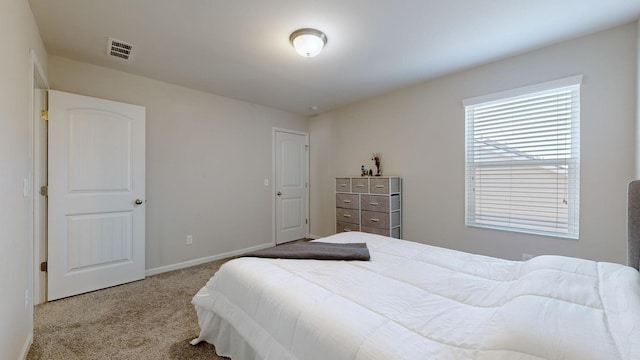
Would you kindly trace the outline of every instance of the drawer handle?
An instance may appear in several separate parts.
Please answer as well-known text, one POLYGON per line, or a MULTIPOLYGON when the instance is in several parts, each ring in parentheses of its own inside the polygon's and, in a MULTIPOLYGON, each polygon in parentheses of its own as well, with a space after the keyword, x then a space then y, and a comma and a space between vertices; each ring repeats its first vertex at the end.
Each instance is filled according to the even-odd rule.
POLYGON ((384 188, 384 185, 378 185, 374 186, 377 188, 384 188))
POLYGON ((351 200, 343 200, 343 203, 351 203, 351 200))
POLYGON ((377 202, 370 202, 371 207, 372 206, 376 206, 380 204, 377 202))
POLYGON ((346 184, 339 184, 340 187, 346 187, 346 184))
POLYGON ((366 186, 362 184, 358 184, 358 185, 355 186, 357 187, 362 187, 366 186))
POLYGON ((348 218, 352 217, 351 216, 350 214, 344 214, 343 217, 348 218))
POLYGON ((351 230, 349 229, 343 229, 343 232, 351 232, 351 230))
POLYGON ((373 222, 378 222, 381 221, 377 218, 371 218, 370 220, 373 222))

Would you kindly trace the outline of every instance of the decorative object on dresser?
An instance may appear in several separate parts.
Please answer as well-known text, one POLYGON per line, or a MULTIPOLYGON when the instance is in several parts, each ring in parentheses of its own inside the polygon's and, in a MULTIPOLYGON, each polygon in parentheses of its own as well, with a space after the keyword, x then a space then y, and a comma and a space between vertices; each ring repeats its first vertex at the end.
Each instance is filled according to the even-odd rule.
POLYGON ((370 177, 344 177, 336 178, 336 232, 359 231, 387 236, 400 239, 402 235, 401 192, 402 182, 400 177, 390 176, 370 177))
POLYGON ((380 176, 382 175, 381 168, 381 157, 380 153, 373 153, 372 155, 372 159, 370 160, 374 161, 375 165, 377 169, 375 176, 380 176))

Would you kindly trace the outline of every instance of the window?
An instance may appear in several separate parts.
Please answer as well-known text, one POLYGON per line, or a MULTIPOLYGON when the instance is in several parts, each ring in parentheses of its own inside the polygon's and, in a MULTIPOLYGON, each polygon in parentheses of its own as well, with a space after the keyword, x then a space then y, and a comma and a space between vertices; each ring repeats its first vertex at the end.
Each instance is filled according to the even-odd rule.
POLYGON ((579 234, 580 112, 580 87, 582 76, 568 78, 496 94, 465 100, 466 140, 466 225, 577 239, 579 234))

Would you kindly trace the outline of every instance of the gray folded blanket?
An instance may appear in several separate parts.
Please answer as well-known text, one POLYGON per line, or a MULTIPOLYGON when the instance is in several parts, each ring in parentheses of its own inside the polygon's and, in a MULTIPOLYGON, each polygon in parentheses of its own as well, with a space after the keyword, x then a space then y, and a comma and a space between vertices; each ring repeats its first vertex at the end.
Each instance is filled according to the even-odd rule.
POLYGON ((370 260, 370 255, 366 243, 336 243, 314 242, 297 242, 295 243, 281 245, 240 255, 240 257, 256 257, 271 258, 294 259, 338 260, 370 260))

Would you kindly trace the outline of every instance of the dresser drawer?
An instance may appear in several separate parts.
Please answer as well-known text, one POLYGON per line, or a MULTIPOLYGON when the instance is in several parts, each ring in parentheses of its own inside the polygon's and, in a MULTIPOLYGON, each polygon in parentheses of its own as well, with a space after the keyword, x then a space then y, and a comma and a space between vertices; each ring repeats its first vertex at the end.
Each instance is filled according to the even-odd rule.
POLYGON ((361 225, 371 227, 388 229, 393 227, 400 226, 400 212, 384 213, 380 212, 366 211, 361 211, 361 225))
POLYGON ((379 228, 363 226, 361 231, 363 232, 380 235, 386 236, 390 236, 392 230, 379 228))
POLYGON ((359 210, 357 209, 352 209, 336 208, 336 220, 342 222, 346 222, 350 223, 359 224, 359 210))
POLYGON ((401 205, 400 194, 395 194, 390 196, 390 207, 391 211, 397 211, 401 210, 401 205))
POLYGON ((336 178, 336 192, 350 192, 351 190, 350 182, 350 178, 336 178))
POLYGON ((375 194, 391 194, 400 192, 400 178, 394 177, 389 178, 384 177, 380 178, 370 178, 370 193, 375 194))
POLYGON ((372 227, 362 226, 362 228, 360 231, 368 233, 386 236, 398 239, 400 239, 400 227, 396 227, 392 229, 386 229, 376 228, 372 227))
POLYGON ((347 223, 339 221, 337 221, 336 224, 336 231, 337 233, 355 231, 360 231, 360 227, 359 224, 347 223))
POLYGON ((390 218, 389 213, 376 212, 370 211, 362 211, 361 219, 362 219, 361 223, 363 227, 364 226, 379 228, 384 228, 389 229, 390 218))
POLYGON ((369 179, 367 178, 352 178, 351 181, 352 188, 351 191, 355 193, 368 193, 369 191, 369 179))
POLYGON ((375 211, 382 212, 386 212, 388 213, 390 209, 389 204, 389 196, 373 195, 361 195, 361 206, 362 210, 375 211))
POLYGON ((359 205, 359 196, 360 195, 356 194, 336 193, 336 207, 341 208, 354 209, 358 209, 359 205))
POLYGON ((371 178, 370 191, 371 193, 380 194, 389 194, 389 180, 386 178, 373 178, 372 180, 371 178))

